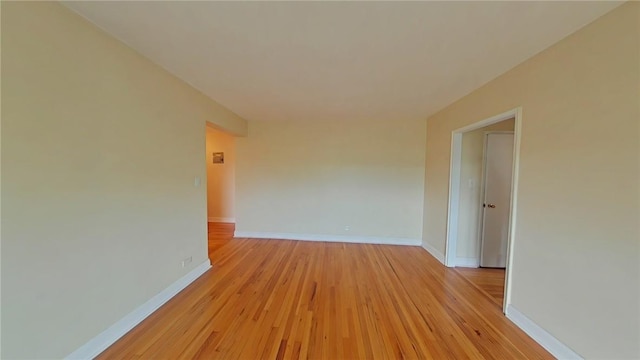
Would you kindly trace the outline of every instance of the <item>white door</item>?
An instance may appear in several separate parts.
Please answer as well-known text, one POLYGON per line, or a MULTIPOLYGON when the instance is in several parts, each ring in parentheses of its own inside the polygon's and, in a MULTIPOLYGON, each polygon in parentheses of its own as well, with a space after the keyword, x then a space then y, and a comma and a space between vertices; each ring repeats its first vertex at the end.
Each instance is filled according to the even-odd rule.
POLYGON ((485 139, 484 190, 482 238, 480 266, 485 267, 505 268, 508 240, 508 235, 511 191, 513 160, 513 146, 514 140, 513 133, 487 133, 485 139))

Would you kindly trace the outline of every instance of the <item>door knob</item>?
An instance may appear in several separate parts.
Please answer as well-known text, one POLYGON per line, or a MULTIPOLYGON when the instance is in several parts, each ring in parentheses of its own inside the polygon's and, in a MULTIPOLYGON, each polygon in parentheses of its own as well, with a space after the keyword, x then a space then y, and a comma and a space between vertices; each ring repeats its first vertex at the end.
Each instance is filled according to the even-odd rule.
POLYGON ((497 206, 494 204, 488 204, 486 205, 490 208, 494 208, 497 206))

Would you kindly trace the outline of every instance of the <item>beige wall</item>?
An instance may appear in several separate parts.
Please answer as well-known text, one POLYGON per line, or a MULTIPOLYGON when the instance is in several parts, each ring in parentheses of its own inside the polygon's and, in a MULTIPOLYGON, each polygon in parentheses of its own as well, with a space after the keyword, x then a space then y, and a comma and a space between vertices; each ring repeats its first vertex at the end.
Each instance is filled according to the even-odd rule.
POLYGON ((209 120, 233 132, 246 133, 246 122, 56 3, 32 3, 2 2, 2 167, 2 318, 2 358, 60 358, 66 356, 207 259, 206 230, 206 195, 204 186, 194 187, 194 177, 205 178, 205 121, 209 120), (181 260, 193 256, 193 262, 182 269, 181 260))
POLYGON ((459 196, 458 232, 457 247, 457 257, 462 258, 479 260, 479 232, 481 206, 482 206, 481 192, 483 170, 484 136, 485 132, 490 131, 513 131, 515 120, 511 119, 494 124, 472 131, 463 134, 462 141, 459 196))
POLYGON ((252 122, 249 137, 237 139, 236 207, 237 231, 381 238, 398 239, 415 239, 419 244, 422 234, 422 203, 424 184, 425 121, 345 122, 328 120, 323 122, 252 122))
POLYGON ((445 244, 451 131, 520 106, 522 110, 522 131, 517 212, 513 262, 512 305, 579 354, 588 358, 640 358, 640 255, 639 210, 640 38, 639 33, 640 3, 627 3, 429 118, 427 128, 425 228, 424 240, 428 244, 443 252, 445 244))
POLYGON ((206 130, 206 152, 207 174, 207 211, 210 221, 226 221, 233 222, 235 215, 235 161, 235 137, 217 129, 208 126, 206 130), (224 164, 213 164, 213 152, 224 152, 224 164))

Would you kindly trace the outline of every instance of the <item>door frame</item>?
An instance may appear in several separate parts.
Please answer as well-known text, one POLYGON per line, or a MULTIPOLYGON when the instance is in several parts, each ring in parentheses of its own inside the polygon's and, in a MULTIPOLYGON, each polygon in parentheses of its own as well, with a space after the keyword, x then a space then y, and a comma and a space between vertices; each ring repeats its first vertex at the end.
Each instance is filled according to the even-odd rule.
MULTIPOLYGON (((481 203, 485 204, 486 202, 485 194, 486 190, 487 162, 487 148, 489 136, 491 134, 512 134, 514 139, 514 146, 515 144, 515 121, 514 124, 514 130, 509 130, 501 131, 497 130, 491 131, 485 131, 483 134, 483 146, 482 169, 482 174, 479 186, 481 203)), ((479 214, 477 236, 478 262, 480 267, 482 264, 482 251, 484 243, 484 224, 486 208, 483 206, 479 214)))
POLYGON ((522 108, 518 107, 508 111, 485 119, 452 131, 448 206, 447 229, 445 248, 445 267, 456 267, 456 254, 458 235, 458 220, 460 193, 462 150, 462 137, 464 133, 475 130, 502 121, 515 118, 514 129, 514 150, 511 195, 508 238, 507 257, 505 276, 503 310, 506 314, 506 308, 511 302, 511 274, 513 263, 513 248, 515 244, 515 238, 518 184, 522 118, 522 108))

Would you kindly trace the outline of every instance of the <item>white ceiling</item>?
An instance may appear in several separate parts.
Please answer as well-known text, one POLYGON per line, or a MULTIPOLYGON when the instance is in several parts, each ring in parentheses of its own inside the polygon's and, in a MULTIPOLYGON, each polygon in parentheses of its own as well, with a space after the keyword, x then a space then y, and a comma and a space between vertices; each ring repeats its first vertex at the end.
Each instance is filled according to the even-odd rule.
POLYGON ((325 119, 356 120, 403 120, 425 118, 549 46, 617 6, 620 2, 200 2, 85 2, 64 2, 64 4, 244 118, 253 121, 287 120, 318 121, 325 119))

